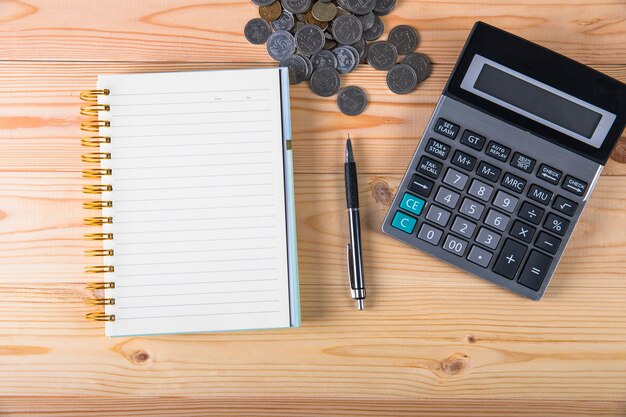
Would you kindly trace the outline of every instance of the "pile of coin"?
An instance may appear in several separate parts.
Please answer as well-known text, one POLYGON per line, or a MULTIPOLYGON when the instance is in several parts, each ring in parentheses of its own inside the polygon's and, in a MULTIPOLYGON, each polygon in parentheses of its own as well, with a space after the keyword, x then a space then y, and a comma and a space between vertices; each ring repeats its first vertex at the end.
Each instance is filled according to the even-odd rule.
POLYGON ((392 92, 399 94, 409 93, 430 74, 431 67, 429 59, 423 54, 415 52, 420 39, 415 29, 405 25, 398 26, 391 30, 386 41, 377 41, 384 32, 384 23, 381 17, 391 12, 395 6, 396 0, 315 0, 272 0, 252 0, 259 8, 260 18, 251 19, 244 28, 244 36, 251 44, 266 44, 268 54, 283 67, 288 67, 290 83, 295 84, 308 80, 311 90, 319 96, 328 97, 338 93, 337 102, 339 108, 345 115, 359 115, 367 106, 367 96, 361 88, 352 86, 341 89, 340 75, 354 71, 362 61, 376 69, 388 71, 386 78, 387 85, 392 92), (399 64, 398 57, 402 55, 406 56, 399 64))

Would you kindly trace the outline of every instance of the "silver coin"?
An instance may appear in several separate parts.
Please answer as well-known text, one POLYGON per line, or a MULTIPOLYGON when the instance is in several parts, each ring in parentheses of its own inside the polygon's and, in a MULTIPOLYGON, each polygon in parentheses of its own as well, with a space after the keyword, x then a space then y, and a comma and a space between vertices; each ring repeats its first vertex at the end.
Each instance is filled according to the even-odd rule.
POLYGON ((373 11, 376 4, 376 0, 346 0, 346 4, 348 7, 348 9, 357 15, 363 15, 373 11))
POLYGON ((313 73, 310 80, 310 86, 312 91, 316 94, 323 97, 328 97, 336 94, 340 87, 340 76, 336 69, 329 67, 324 67, 316 70, 313 73))
POLYGON ((405 25, 401 25, 396 27, 391 30, 388 36, 388 41, 395 45, 399 55, 405 55, 415 50, 417 47, 419 40, 418 34, 412 27, 405 25))
POLYGON ((369 46, 366 59, 368 64, 369 64, 376 69, 381 70, 388 70, 396 64, 398 55, 395 46, 391 43, 387 41, 378 41, 373 43, 369 46))
POLYGON ((353 71, 359 65, 360 59, 361 58, 360 55, 359 51, 352 45, 343 45, 343 46, 351 51, 355 57, 356 61, 356 63, 352 69, 349 71, 353 71))
POLYGON ((267 49, 268 53, 274 60, 279 61, 295 52, 295 41, 293 36, 288 31, 280 30, 275 32, 270 35, 267 41, 267 49))
POLYGON ((366 45, 366 44, 362 37, 361 39, 352 45, 351 45, 357 52, 359 56, 359 59, 362 59, 364 57, 366 45))
POLYGON ((259 7, 272 5, 275 1, 276 0, 252 0, 253 3, 259 7))
POLYGON ((327 50, 323 50, 311 57, 311 61, 314 70, 326 67, 337 68, 337 59, 333 52, 327 50))
POLYGON ((311 5, 311 0, 282 0, 282 7, 289 12, 293 14, 304 14, 310 9, 311 5))
POLYGON ((363 112, 367 105, 368 101, 364 91, 360 88, 355 86, 351 86, 341 89, 337 98, 337 104, 341 112, 350 116, 354 116, 363 112))
POLYGON ((388 86, 391 91, 397 94, 406 94, 414 90, 417 84, 417 75, 413 68, 405 64, 397 64, 387 74, 386 81, 388 86))
POLYGON ((275 31, 282 30, 290 31, 294 27, 295 21, 293 14, 286 11, 282 11, 280 16, 272 22, 272 27, 275 31))
POLYGON ((373 10, 374 13, 380 16, 386 15, 388 14, 395 8, 396 0, 376 0, 376 4, 373 10))
POLYGON ((363 29, 363 31, 366 31, 370 29, 374 24, 374 22, 375 16, 373 12, 369 12, 369 13, 362 15, 358 15, 356 16, 360 21, 362 25, 363 29))
POLYGON ((247 23, 244 28, 244 35, 249 42, 253 44, 262 44, 266 42, 271 33, 271 28, 267 22, 261 18, 254 18, 247 23))
POLYGON ((363 39, 367 41, 374 41, 378 39, 383 34, 384 30, 384 24, 382 20, 379 16, 375 16, 373 24, 371 28, 363 32, 363 39))
POLYGON ((305 25, 296 32, 295 37, 296 48, 305 55, 313 55, 322 50, 325 42, 325 38, 322 29, 315 25, 308 24, 305 25))
POLYGON ((427 79, 430 74, 431 70, 431 65, 430 61, 426 55, 419 53, 414 52, 406 55, 402 63, 408 65, 413 68, 416 73, 417 77, 417 82, 420 83, 427 79))
POLYGON ((345 46, 340 46, 333 49, 332 52, 338 60, 337 69, 341 74, 347 73, 351 71, 355 68, 358 63, 358 53, 355 54, 352 50, 345 46))
POLYGON ((313 66, 311 60, 307 57, 303 57, 307 67, 307 72, 305 78, 305 80, 309 80, 312 75, 313 71, 313 66))
POLYGON ((334 38, 341 44, 346 45, 350 45, 358 41, 362 37, 363 33, 361 22, 353 15, 345 15, 336 17, 333 21, 332 32, 334 38))
POLYGON ((306 62, 304 57, 295 54, 291 54, 281 60, 279 66, 288 68, 290 84, 297 84, 305 80, 308 70, 306 62))

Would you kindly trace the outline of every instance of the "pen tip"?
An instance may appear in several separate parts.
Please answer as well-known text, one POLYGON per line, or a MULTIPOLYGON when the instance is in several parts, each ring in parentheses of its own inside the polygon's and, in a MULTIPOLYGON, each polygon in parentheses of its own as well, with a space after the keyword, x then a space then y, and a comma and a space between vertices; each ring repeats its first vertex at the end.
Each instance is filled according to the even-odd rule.
POLYGON ((357 302, 357 306, 358 310, 365 310, 364 299, 358 299, 357 302))
POLYGON ((354 161, 352 148, 350 136, 349 138, 349 134, 346 141, 345 158, 346 162, 352 162, 354 161))

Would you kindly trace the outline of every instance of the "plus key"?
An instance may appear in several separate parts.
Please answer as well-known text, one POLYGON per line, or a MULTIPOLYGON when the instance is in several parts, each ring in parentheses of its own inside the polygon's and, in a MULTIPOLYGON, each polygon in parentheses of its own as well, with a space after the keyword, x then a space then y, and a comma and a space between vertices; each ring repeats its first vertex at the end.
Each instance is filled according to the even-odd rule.
POLYGON ((503 276, 509 279, 513 279, 520 266, 526 251, 526 246, 519 243, 511 239, 507 239, 494 266, 493 271, 498 274, 503 276))

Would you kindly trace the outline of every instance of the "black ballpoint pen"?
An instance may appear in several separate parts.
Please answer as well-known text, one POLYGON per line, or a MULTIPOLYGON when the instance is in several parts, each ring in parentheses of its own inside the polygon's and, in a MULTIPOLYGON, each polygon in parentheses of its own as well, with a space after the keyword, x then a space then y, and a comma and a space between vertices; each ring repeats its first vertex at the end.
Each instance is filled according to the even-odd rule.
POLYGON ((350 237, 350 242, 347 246, 347 256, 349 280, 351 289, 351 297, 357 301, 357 308, 362 311, 365 307, 364 302, 366 295, 364 283, 361 246, 359 206, 358 195, 358 188, 356 166, 353 155, 349 134, 346 142, 345 161, 344 167, 345 173, 345 178, 346 196, 349 219, 350 237))

